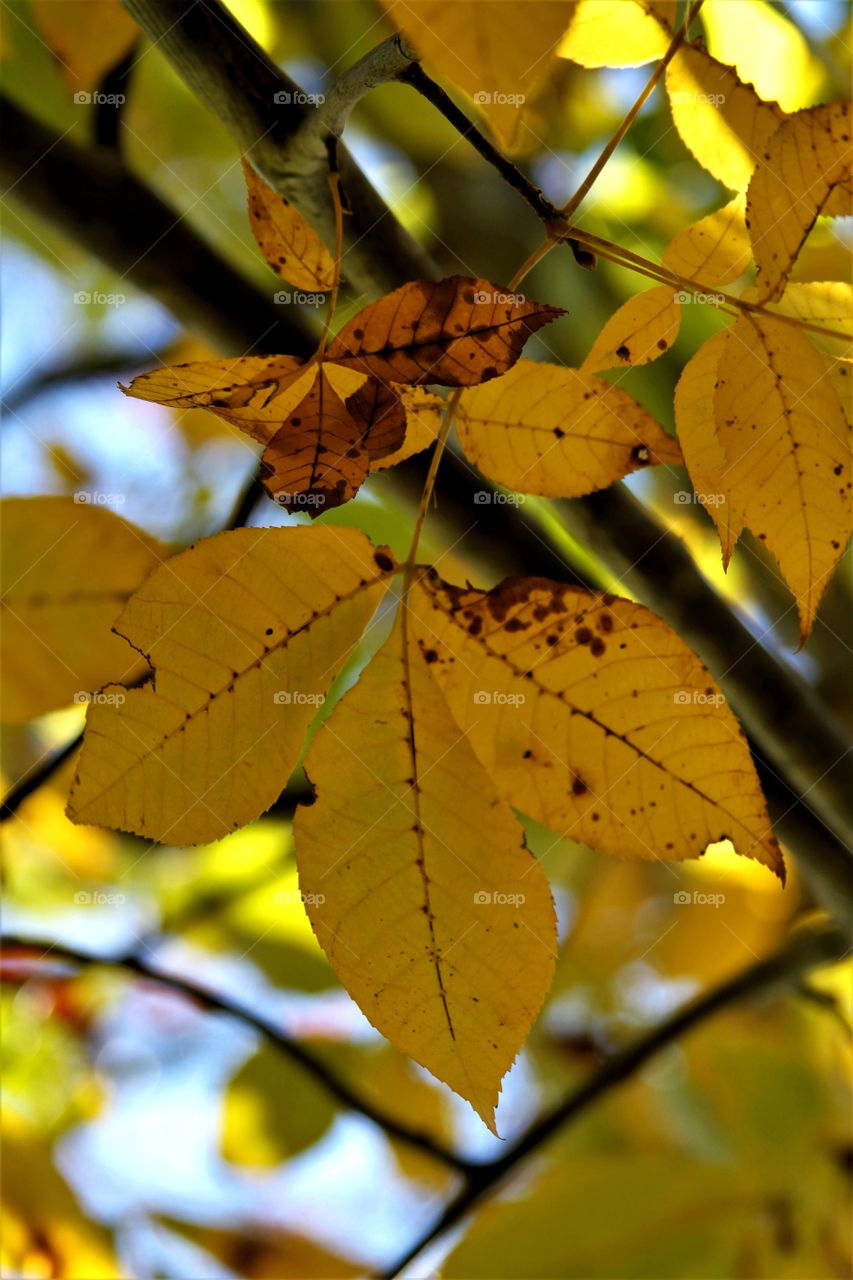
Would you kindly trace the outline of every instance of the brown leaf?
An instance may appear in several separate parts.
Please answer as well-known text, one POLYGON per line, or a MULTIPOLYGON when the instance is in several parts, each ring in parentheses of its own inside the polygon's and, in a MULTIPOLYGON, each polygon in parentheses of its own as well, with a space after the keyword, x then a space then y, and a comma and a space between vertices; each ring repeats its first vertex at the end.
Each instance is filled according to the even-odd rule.
POLYGON ((330 360, 359 369, 387 382, 463 386, 476 385, 505 372, 516 362, 529 335, 565 312, 561 309, 533 302, 483 279, 455 276, 437 282, 413 281, 363 309, 338 334, 327 351, 330 360))
POLYGON ((260 472, 265 489, 276 502, 290 512, 306 511, 313 517, 354 497, 368 475, 369 455, 362 445, 362 432, 335 391, 324 368, 320 368, 318 375, 304 399, 299 403, 273 437, 263 455, 260 472))
POLYGON ((405 439, 407 419, 405 408, 396 388, 371 377, 353 394, 346 399, 346 409, 356 424, 361 435, 361 445, 366 450, 371 464, 389 456, 400 449, 405 439))

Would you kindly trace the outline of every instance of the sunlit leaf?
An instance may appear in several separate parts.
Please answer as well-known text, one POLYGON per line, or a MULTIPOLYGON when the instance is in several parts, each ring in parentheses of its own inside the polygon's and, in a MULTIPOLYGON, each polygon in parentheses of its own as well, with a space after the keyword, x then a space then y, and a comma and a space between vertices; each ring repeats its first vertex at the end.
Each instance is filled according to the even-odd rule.
POLYGON ((806 37, 782 10, 766 0, 703 0, 701 19, 707 35, 710 52, 723 62, 734 66, 740 78, 753 84, 758 94, 766 100, 777 100, 784 110, 791 111, 811 104, 822 87, 824 72, 819 59, 810 49, 806 37))
POLYGON ((733 68, 714 59, 699 45, 682 48, 674 57, 666 71, 666 83, 675 124, 682 139, 699 163, 724 185, 735 191, 745 191, 760 154, 764 152, 768 140, 785 117, 777 102, 763 100, 751 84, 743 83, 733 68))
POLYGON ((43 39, 49 47, 65 82, 71 92, 83 96, 78 100, 85 103, 91 100, 91 92, 97 88, 103 76, 125 57, 139 34, 139 28, 117 0, 46 0, 30 0, 29 9, 43 39))
POLYGON ((678 5, 674 0, 579 0, 570 25, 558 49, 559 54, 586 67, 635 67, 661 57, 666 51, 672 37, 678 5))

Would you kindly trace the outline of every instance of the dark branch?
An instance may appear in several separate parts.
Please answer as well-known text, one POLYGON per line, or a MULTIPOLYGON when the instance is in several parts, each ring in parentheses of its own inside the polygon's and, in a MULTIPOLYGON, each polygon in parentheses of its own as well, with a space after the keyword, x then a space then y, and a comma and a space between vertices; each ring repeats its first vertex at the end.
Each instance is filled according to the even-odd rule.
POLYGON ((779 986, 789 987, 798 983, 802 975, 814 967, 840 959, 849 948, 846 933, 831 925, 797 931, 780 950, 689 1003, 633 1045, 610 1058, 589 1081, 573 1091, 526 1130, 498 1160, 470 1171, 460 1192, 452 1199, 431 1228, 383 1276, 383 1280, 393 1280, 421 1251, 464 1218, 495 1187, 554 1136, 614 1088, 629 1079, 655 1055, 719 1011, 745 999, 766 996, 779 986))

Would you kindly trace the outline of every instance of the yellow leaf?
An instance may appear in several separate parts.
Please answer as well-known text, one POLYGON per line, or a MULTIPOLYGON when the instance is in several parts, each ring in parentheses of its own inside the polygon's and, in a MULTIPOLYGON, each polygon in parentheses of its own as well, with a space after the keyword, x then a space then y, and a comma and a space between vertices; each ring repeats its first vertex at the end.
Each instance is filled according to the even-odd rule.
POLYGON ((749 236, 745 223, 745 199, 740 194, 723 207, 687 227, 675 236, 663 254, 662 265, 670 271, 699 285, 710 287, 728 283, 738 278, 749 265, 751 253, 749 236))
POLYGON ((674 343, 680 329, 681 313, 677 293, 668 285, 661 285, 637 294, 621 306, 607 322, 595 341, 581 368, 581 373, 589 374, 615 367, 625 367, 644 364, 659 358, 674 343))
POLYGON ((2 603, 4 630, 4 657, 2 687, 3 722, 16 724, 80 700, 110 680, 132 680, 146 669, 126 643, 110 630, 124 603, 166 553, 160 544, 104 507, 60 497, 8 498, 3 503, 2 575, 6 585, 2 603))
MULTIPOLYGON (((718 333, 708 340, 685 366, 676 388, 674 402, 676 425, 685 463, 697 498, 713 521, 720 535, 724 567, 728 566, 744 523, 727 499, 726 457, 716 435, 714 400, 718 365, 725 341, 725 333, 718 333)), ((675 497, 690 500, 693 495, 685 493, 675 497)))
POLYGON ((722 61, 733 66, 741 79, 752 83, 757 93, 766 100, 776 99, 784 110, 793 111, 812 104, 823 83, 825 76, 819 60, 810 50, 807 40, 795 24, 773 5, 762 0, 704 0, 701 15, 711 53, 722 61))
POLYGON ((404 32, 425 60, 439 73, 470 95, 481 106, 501 145, 511 149, 516 143, 527 100, 531 99, 547 76, 553 62, 555 45, 567 26, 572 10, 572 0, 527 0, 523 6, 512 0, 446 0, 382 0, 382 5, 391 20, 404 32))
POLYGON ((781 294, 790 271, 818 214, 853 214, 853 180, 851 176, 851 128, 853 124, 853 105, 840 102, 803 110, 785 120, 761 150, 760 158, 749 185, 747 196, 747 217, 757 269, 758 300, 775 299, 781 294))
POLYGON ((678 445, 631 396, 619 388, 570 368, 522 360, 502 378, 464 392, 456 412, 459 441, 467 457, 486 475, 507 487, 529 493, 570 498, 607 486, 635 469, 657 463, 677 464, 682 460, 678 445))
POLYGON ((439 397, 421 387, 398 387, 406 415, 406 434, 404 442, 396 452, 378 459, 371 458, 370 469, 374 471, 390 467, 427 448, 434 442, 440 426, 446 403, 439 397))
POLYGON ((339 528, 241 529, 207 539, 163 565, 131 600, 115 626, 155 667, 155 683, 136 690, 112 690, 123 702, 91 706, 78 771, 69 802, 69 815, 75 822, 109 826, 175 845, 209 842, 258 817, 278 798, 295 766, 308 725, 375 608, 394 563, 384 550, 377 550, 356 530, 339 528))
POLYGON ((220 1261, 233 1274, 238 1274, 246 1280, 345 1280, 364 1275, 364 1267, 348 1260, 311 1238, 273 1225, 269 1215, 265 1214, 262 1221, 253 1221, 244 1232, 163 1219, 165 1224, 220 1261))
POLYGON ((75 94, 85 94, 84 101, 89 100, 90 91, 96 89, 104 75, 124 57, 140 33, 136 24, 117 0, 37 0, 30 0, 30 9, 37 26, 54 56, 68 88, 75 94))
POLYGON ((754 858, 784 877, 783 857, 774 838, 746 741, 720 690, 694 653, 658 617, 639 605, 542 579, 509 580, 489 592, 449 586, 430 571, 411 592, 418 638, 436 654, 432 668, 455 717, 502 796, 516 808, 560 833, 615 855, 669 860, 697 857, 712 843, 729 837, 740 854, 754 858))
POLYGON ((249 221, 256 240, 268 264, 276 274, 297 288, 326 292, 333 288, 334 261, 320 237, 298 212, 291 203, 271 189, 244 158, 242 165, 247 188, 249 221))
POLYGON ((312 924, 341 981, 372 1023, 394 1044, 467 1099, 492 1131, 501 1080, 519 1049, 551 983, 556 948, 554 911, 545 875, 525 846, 521 829, 509 808, 500 803, 463 733, 456 727, 431 673, 430 650, 413 644, 404 610, 386 644, 315 736, 304 766, 318 793, 314 805, 297 811, 294 830, 301 885, 312 924))
POLYGON ((714 59, 700 46, 691 46, 680 49, 667 68, 666 81, 674 122, 682 139, 699 163, 724 185, 736 191, 746 190, 758 157, 763 153, 769 139, 785 116, 777 102, 762 100, 752 85, 742 82, 734 69, 714 59))
POLYGON ((558 49, 559 55, 589 68, 602 67, 635 67, 661 57, 672 39, 677 9, 676 0, 579 0, 570 25, 558 49))
POLYGON ((849 428, 830 376, 832 361, 816 349, 807 337, 789 325, 754 314, 743 318, 727 331, 718 367, 714 404, 718 439, 728 461, 723 476, 726 495, 743 520, 776 559, 797 600, 803 640, 808 636, 820 598, 848 539, 851 525, 849 428))

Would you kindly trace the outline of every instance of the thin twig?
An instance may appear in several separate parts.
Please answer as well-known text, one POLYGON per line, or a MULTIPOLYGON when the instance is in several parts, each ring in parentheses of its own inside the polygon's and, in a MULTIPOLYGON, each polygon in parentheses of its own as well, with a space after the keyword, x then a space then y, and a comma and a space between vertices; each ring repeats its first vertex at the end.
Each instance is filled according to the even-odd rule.
POLYGON ((780 984, 791 985, 812 967, 839 959, 846 953, 849 943, 844 931, 830 925, 796 932, 781 949, 692 1001, 626 1049, 610 1058, 592 1077, 536 1121, 498 1159, 469 1172, 464 1186, 445 1208, 436 1221, 394 1265, 382 1274, 382 1280, 393 1280, 425 1248, 459 1222, 508 1175, 587 1109, 622 1083, 634 1076, 652 1057, 716 1013, 748 997, 764 996, 780 984))
POLYGON ((410 1128, 382 1111, 335 1073, 331 1067, 270 1020, 256 1013, 232 998, 210 990, 191 978, 165 973, 135 954, 104 957, 92 954, 69 945, 4 933, 0 938, 0 947, 42 952, 38 959, 65 961, 78 966, 115 968, 154 982, 180 993, 209 1010, 237 1018, 260 1033, 290 1060, 300 1065, 342 1105, 364 1116, 388 1135, 422 1151, 454 1170, 467 1174, 471 1165, 422 1131, 410 1128))

